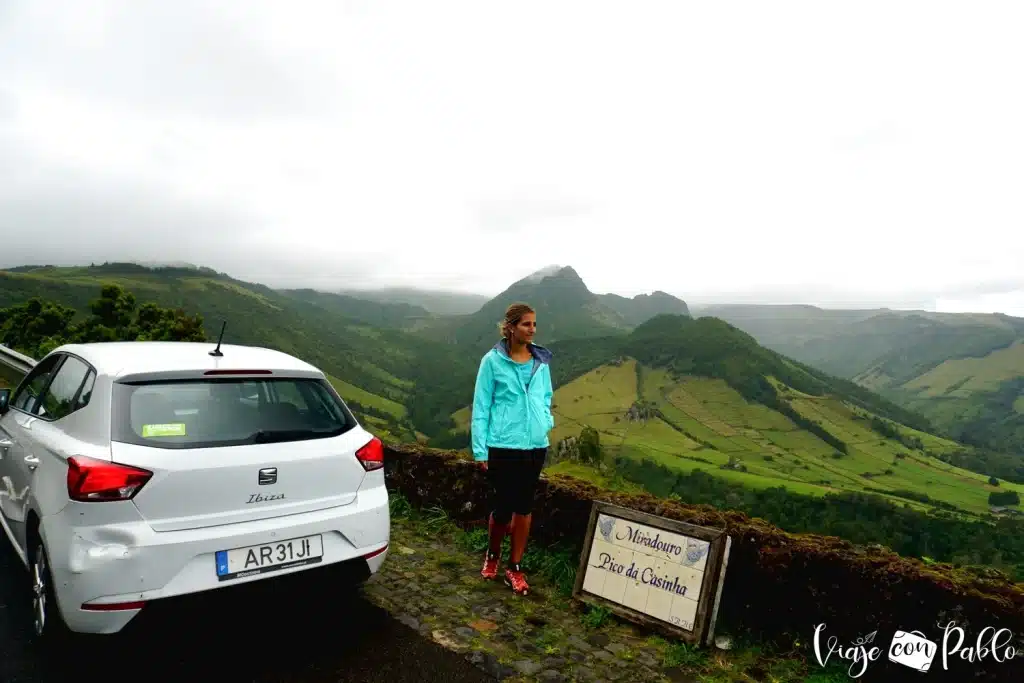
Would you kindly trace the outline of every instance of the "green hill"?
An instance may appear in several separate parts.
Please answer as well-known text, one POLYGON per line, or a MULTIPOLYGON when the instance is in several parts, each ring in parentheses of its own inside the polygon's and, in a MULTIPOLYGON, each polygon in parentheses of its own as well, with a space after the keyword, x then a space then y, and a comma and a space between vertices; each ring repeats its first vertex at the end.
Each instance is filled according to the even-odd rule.
POLYGON ((997 349, 983 356, 950 359, 898 386, 887 386, 881 390, 903 404, 925 414, 956 438, 966 443, 1014 454, 1019 478, 1024 482, 1024 336, 1006 347, 997 349))
POLYGON ((443 429, 451 411, 460 406, 476 364, 451 346, 364 321, 374 313, 365 308, 351 314, 363 316, 362 320, 342 314, 341 299, 280 292, 265 286, 240 281, 207 269, 168 267, 149 268, 132 264, 106 264, 79 268, 29 267, 0 272, 0 308, 21 304, 34 297, 55 301, 84 312, 105 283, 117 284, 132 292, 138 299, 203 315, 208 336, 216 337, 222 321, 227 321, 225 339, 229 342, 269 346, 306 359, 340 380, 339 392, 374 423, 382 435, 404 440, 416 439, 416 432, 429 435, 443 429), (399 416, 396 405, 403 406, 404 414, 399 416))
MULTIPOLYGON (((922 509, 936 508, 982 514, 989 510, 989 493, 1014 490, 1024 494, 1024 487, 1003 482, 993 487, 986 476, 947 463, 953 454, 968 450, 958 443, 927 433, 927 421, 856 385, 801 365, 759 345, 752 337, 717 319, 658 316, 625 336, 582 341, 569 340, 553 344, 556 427, 551 436, 553 443, 580 435, 585 426, 597 429, 607 463, 619 458, 648 459, 681 472, 700 470, 754 489, 783 485, 794 492, 815 495, 838 491, 869 492, 922 509)), ((467 432, 470 414, 467 406, 455 413, 456 431, 467 432)))
POLYGON ((433 320, 438 317, 421 306, 403 303, 387 302, 377 302, 346 295, 326 292, 306 288, 277 290, 281 294, 306 303, 311 304, 348 318, 371 325, 391 329, 409 330, 414 329, 433 320))
POLYGON ((689 316, 690 312, 686 303, 678 298, 661 291, 656 291, 651 294, 642 294, 629 298, 614 294, 598 295, 598 301, 619 314, 628 326, 636 326, 658 315, 665 314, 676 314, 689 316))
POLYGON ((343 290, 337 293, 355 298, 381 303, 406 304, 424 309, 435 315, 448 316, 468 315, 477 311, 490 299, 485 295, 414 288, 410 287, 387 288, 360 290, 343 290))
POLYGON ((880 310, 856 311, 825 310, 807 306, 713 306, 699 309, 699 314, 720 317, 753 335, 760 343, 798 360, 860 384, 905 407, 928 417, 935 429, 952 438, 995 452, 987 456, 1003 474, 1024 482, 1024 359, 1020 353, 1024 338, 1024 319, 998 314, 962 314, 880 310))
POLYGON ((723 305, 696 308, 697 315, 720 318, 754 336, 761 344, 835 375, 851 379, 877 368, 885 372, 890 382, 905 382, 951 358, 979 356, 1010 344, 1024 333, 1024 320, 998 314, 960 314, 880 309, 855 310, 823 309, 811 306, 723 305))

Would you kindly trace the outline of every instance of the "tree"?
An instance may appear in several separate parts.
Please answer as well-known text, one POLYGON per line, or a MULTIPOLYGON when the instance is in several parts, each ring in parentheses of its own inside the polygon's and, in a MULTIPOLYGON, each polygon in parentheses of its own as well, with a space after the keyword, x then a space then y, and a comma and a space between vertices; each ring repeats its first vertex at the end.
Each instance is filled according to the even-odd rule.
POLYGON ((125 291, 118 285, 109 284, 102 287, 100 297, 89 304, 93 317, 87 322, 95 327, 108 328, 115 336, 119 330, 126 330, 131 326, 136 304, 135 296, 131 293, 125 291))
POLYGON ((991 492, 988 499, 990 505, 995 506, 1020 505, 1020 499, 1019 494, 1015 491, 1002 491, 1000 492, 991 492))
POLYGON ((988 483, 993 486, 999 486, 999 480, 994 476, 990 476, 988 483))
POLYGON ((206 341, 206 337, 202 319, 200 315, 190 317, 181 309, 160 308, 155 303, 146 303, 139 309, 134 327, 131 332, 137 341, 206 341))
POLYGON ((601 450, 599 432, 589 425, 584 427, 580 434, 577 445, 580 461, 584 463, 593 464, 598 463, 601 459, 601 450))
POLYGON ((146 303, 137 309, 135 296, 117 285, 110 284, 102 287, 99 297, 91 302, 89 308, 91 315, 79 322, 75 322, 76 310, 57 303, 34 298, 24 304, 0 310, 0 342, 31 357, 40 358, 63 344, 114 341, 207 341, 201 314, 189 316, 181 309, 162 308, 153 303, 146 303))
POLYGON ((63 343, 75 314, 74 309, 52 302, 33 298, 24 304, 0 310, 0 343, 33 357, 40 357, 63 343))

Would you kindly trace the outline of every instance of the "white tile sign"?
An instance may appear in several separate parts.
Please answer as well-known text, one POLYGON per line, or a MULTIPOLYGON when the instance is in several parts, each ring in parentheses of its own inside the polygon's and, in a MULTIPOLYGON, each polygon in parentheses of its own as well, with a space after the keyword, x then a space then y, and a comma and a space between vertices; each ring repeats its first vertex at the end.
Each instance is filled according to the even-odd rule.
MULTIPOLYGON (((713 615, 706 609, 699 614, 700 603, 708 598, 717 603, 717 595, 710 594, 718 582, 706 580, 709 571, 713 573, 719 570, 711 561, 719 544, 714 543, 720 532, 693 527, 709 538, 700 538, 621 516, 608 506, 597 506, 589 547, 585 549, 577 591, 617 605, 701 638, 700 627, 713 615)), ((657 524, 659 519, 636 513, 629 517, 645 517, 657 524)), ((689 526, 664 519, 667 525, 689 526)))

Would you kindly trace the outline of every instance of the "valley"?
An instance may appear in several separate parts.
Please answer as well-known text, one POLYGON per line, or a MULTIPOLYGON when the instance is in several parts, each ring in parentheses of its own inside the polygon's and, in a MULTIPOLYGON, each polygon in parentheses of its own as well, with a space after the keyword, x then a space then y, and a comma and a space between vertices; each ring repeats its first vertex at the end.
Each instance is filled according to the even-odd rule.
MULTIPOLYGON (((200 315, 209 338, 227 321, 227 342, 268 346, 298 355, 323 368, 333 385, 371 432, 392 443, 416 442, 438 448, 467 449, 470 404, 478 361, 496 340, 496 323, 509 302, 526 300, 537 308, 541 343, 553 350, 554 415, 549 474, 568 473, 620 491, 644 489, 666 496, 679 495, 729 509, 742 509, 794 527, 887 543, 911 553, 931 552, 928 545, 906 544, 909 537, 940 534, 1005 544, 1003 560, 989 546, 942 550, 948 560, 960 551, 963 561, 1024 568, 1024 548, 1016 548, 1019 502, 1024 480, 1006 479, 1024 464, 1019 456, 959 442, 928 419, 933 413, 872 385, 861 372, 844 379, 758 342, 756 335, 697 309, 693 318, 684 301, 662 293, 628 298, 593 294, 570 267, 523 279, 473 313, 448 314, 431 311, 416 303, 377 301, 313 290, 277 290, 202 268, 148 268, 128 263, 75 268, 27 267, 0 272, 0 308, 21 306, 34 297, 68 308, 80 320, 104 285, 117 285, 138 300, 200 315), (587 432, 600 443, 596 459, 580 458, 573 445, 587 432), (979 536, 973 524, 985 524, 997 537, 979 536), (828 516, 812 512, 819 503, 828 506, 828 516), (883 520, 899 519, 902 531, 883 520), (863 520, 879 520, 874 532, 863 520)), ((993 351, 994 360, 947 359, 903 383, 933 400, 962 401, 1013 378, 1018 348, 993 351)), ((832 312, 832 320, 802 321, 807 339, 822 339, 831 325, 861 324, 873 318, 867 312, 832 312)), ((0 333, 17 336, 0 315, 0 333)))
MULTIPOLYGON (((598 430, 603 453, 610 462, 619 457, 647 459, 680 471, 702 470, 721 478, 757 489, 781 485, 796 493, 820 496, 833 491, 874 492, 895 503, 922 510, 956 508, 980 515, 989 511, 988 495, 993 491, 1014 490, 1024 494, 1024 486, 1001 483, 998 487, 988 484, 987 477, 950 466, 935 457, 961 447, 954 442, 907 428, 899 428, 902 439, 881 435, 870 427, 874 415, 835 398, 806 395, 776 383, 800 415, 817 422, 848 446, 848 453, 843 453, 778 412, 747 400, 721 380, 695 377, 674 381, 666 371, 650 369, 629 358, 621 364, 602 366, 556 390, 554 399, 556 426, 550 436, 553 443, 578 436, 586 425, 598 430), (908 448, 904 441, 913 438, 921 439, 920 448, 908 448), (942 507, 921 502, 930 500, 942 507)), ((460 410, 454 415, 459 429, 468 429, 469 409, 460 410)))
POLYGON ((919 311, 865 310, 828 310, 807 306, 710 306, 697 309, 697 315, 719 317, 752 335, 762 344, 792 358, 857 383, 927 418, 934 432, 988 451, 989 468, 1000 476, 1024 483, 1024 319, 1000 314, 956 314, 919 311))

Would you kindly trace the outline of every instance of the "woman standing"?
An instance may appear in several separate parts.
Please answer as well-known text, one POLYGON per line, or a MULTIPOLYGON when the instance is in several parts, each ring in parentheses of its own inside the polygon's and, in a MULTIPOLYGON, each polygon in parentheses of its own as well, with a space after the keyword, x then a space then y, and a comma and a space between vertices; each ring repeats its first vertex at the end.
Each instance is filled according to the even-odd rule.
POLYGON ((548 433, 555 426, 551 411, 552 389, 550 370, 551 351, 532 342, 536 329, 536 312, 527 304, 512 304, 498 328, 502 337, 482 358, 477 375, 472 413, 472 446, 474 459, 487 471, 493 493, 489 527, 489 546, 481 573, 487 580, 497 577, 500 551, 506 532, 511 531, 512 536, 510 557, 503 579, 518 595, 527 595, 528 585, 520 565, 530 529, 535 488, 545 461, 549 444, 548 433))

